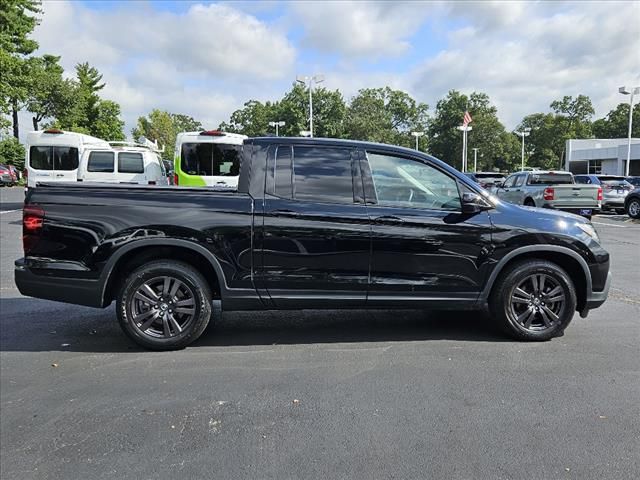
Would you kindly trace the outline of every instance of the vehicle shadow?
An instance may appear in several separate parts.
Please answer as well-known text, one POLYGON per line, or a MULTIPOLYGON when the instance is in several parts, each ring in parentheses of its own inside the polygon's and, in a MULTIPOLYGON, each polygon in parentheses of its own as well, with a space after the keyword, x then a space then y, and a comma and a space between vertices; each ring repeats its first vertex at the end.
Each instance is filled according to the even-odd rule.
MULTIPOLYGON (((511 341, 496 330, 488 319, 479 312, 428 312, 416 310, 306 310, 293 311, 225 312, 220 315, 219 311, 201 338, 188 348, 242 346, 388 342, 421 342, 443 340, 478 342, 511 341)), ((0 351, 39 351, 104 352, 117 353, 143 350, 127 338, 118 327, 113 306, 105 310, 100 310, 27 298, 1 299, 0 340, 0 351)))

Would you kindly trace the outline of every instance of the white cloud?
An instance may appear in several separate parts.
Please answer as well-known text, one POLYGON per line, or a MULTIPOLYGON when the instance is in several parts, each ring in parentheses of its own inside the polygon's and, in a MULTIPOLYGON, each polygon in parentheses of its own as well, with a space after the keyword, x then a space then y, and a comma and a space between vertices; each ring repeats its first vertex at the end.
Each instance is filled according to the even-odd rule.
POLYGON ((215 126, 246 100, 246 96, 262 86, 262 95, 271 91, 263 86, 293 76, 296 52, 283 31, 227 4, 191 5, 183 14, 154 10, 150 4, 136 2, 117 4, 110 11, 96 11, 74 2, 44 2, 42 23, 33 33, 40 46, 40 52, 60 55, 67 73, 73 72, 75 64, 87 61, 101 72, 107 85, 102 92, 103 97, 114 100, 120 104, 128 133, 138 117, 156 108, 192 115, 208 126, 215 126))
POLYGON ((292 8, 295 18, 300 21, 304 29, 303 40, 304 44, 323 52, 337 53, 351 57, 359 57, 380 58, 384 56, 398 56, 408 51, 411 46, 409 39, 422 24, 430 8, 429 4, 416 2, 350 1, 321 2, 313 1, 292 3, 292 8))

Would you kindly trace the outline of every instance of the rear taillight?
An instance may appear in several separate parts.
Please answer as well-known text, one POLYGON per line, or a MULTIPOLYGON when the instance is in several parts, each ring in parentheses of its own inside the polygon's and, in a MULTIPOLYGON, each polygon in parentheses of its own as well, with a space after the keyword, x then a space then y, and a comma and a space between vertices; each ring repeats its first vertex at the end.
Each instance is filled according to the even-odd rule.
POLYGON ((598 201, 602 201, 603 199, 603 189, 600 187, 598 187, 597 198, 598 201))
POLYGON ((544 200, 554 200, 554 197, 555 193, 554 188, 552 188, 548 187, 544 189, 543 196, 544 200))
POLYGON ((179 183, 179 177, 177 173, 174 173, 174 185, 178 185, 179 183))
POLYGON ((26 205, 23 210, 23 249, 26 256, 33 250, 39 240, 45 217, 45 212, 41 207, 33 205, 26 205))

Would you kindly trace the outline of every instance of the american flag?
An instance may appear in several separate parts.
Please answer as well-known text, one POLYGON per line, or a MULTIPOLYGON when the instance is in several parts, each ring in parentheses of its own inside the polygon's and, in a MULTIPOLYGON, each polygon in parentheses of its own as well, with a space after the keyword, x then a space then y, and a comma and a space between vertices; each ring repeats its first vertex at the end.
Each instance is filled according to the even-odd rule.
POLYGON ((465 127, 470 123, 472 122, 472 118, 468 111, 465 111, 463 119, 463 126, 465 127))

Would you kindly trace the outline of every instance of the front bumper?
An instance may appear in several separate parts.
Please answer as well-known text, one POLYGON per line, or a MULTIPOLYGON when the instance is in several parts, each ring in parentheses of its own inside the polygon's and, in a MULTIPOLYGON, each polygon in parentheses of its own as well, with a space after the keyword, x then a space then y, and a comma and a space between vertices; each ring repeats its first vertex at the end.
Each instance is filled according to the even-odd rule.
POLYGON ((98 280, 79 278, 72 278, 38 274, 28 267, 24 258, 15 261, 14 277, 16 286, 22 295, 73 304, 102 308, 102 283, 98 280))
POLYGON ((612 276, 611 272, 609 270, 605 283, 603 291, 593 291, 587 292, 587 296, 585 308, 589 310, 597 308, 601 306, 607 299, 610 287, 612 276))

